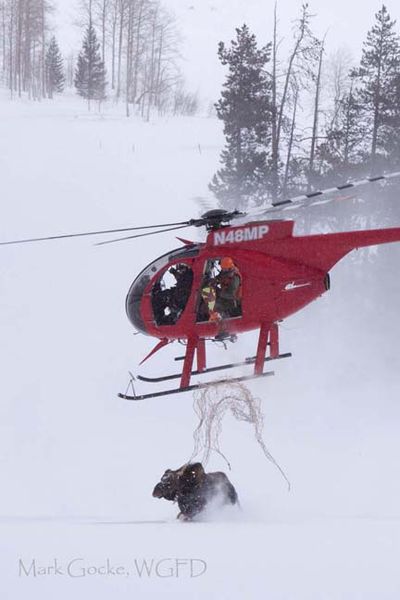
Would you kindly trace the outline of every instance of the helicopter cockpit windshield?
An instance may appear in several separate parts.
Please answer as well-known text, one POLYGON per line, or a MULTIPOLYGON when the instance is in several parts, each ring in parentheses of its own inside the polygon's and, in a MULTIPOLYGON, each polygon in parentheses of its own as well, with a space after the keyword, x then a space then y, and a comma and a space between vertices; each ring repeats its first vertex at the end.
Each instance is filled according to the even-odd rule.
MULTIPOLYGON (((165 303, 164 308, 158 306, 155 312, 157 289, 162 290, 172 286, 168 283, 168 279, 174 279, 177 285, 177 278, 173 278, 173 274, 167 275, 166 267, 172 263, 173 268, 182 265, 188 269, 192 275, 192 270, 190 265, 194 258, 198 256, 200 250, 200 246, 194 244, 176 249, 169 252, 160 257, 147 266, 136 278, 131 286, 126 299, 126 311, 129 319, 135 328, 143 333, 147 333, 147 327, 142 312, 142 301, 150 282, 157 272, 161 272, 162 275, 156 279, 156 283, 152 285, 150 292, 150 297, 153 313, 153 319, 157 324, 157 318, 161 321, 169 321, 165 324, 173 323, 173 318, 179 319, 180 314, 173 316, 165 312, 169 312, 173 309, 165 303), (163 288, 165 276, 165 287, 163 288), (152 289, 155 288, 154 295, 152 289)), ((190 293, 190 288, 185 297, 184 293, 181 300, 182 305, 186 304, 190 293)), ((191 288, 191 282, 188 287, 191 288)))
POLYGON ((191 293, 193 278, 193 271, 186 263, 177 263, 164 272, 162 276, 157 280, 152 289, 151 297, 154 320, 158 326, 175 324, 179 319, 185 308, 191 293))

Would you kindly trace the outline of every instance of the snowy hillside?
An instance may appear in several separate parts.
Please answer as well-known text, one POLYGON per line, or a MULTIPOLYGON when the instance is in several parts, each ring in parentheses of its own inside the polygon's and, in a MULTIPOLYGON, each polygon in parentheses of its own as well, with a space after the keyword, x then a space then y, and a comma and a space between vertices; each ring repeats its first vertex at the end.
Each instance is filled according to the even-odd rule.
MULTIPOLYGON (((290 494, 277 470, 263 456, 248 426, 226 419, 222 446, 232 465, 231 478, 240 495, 243 512, 229 512, 209 522, 185 524, 175 522, 176 506, 151 497, 152 488, 167 467, 176 468, 191 456, 195 421, 190 394, 133 404, 117 399, 117 393, 125 390, 129 375, 155 343, 152 339, 134 335, 124 312, 125 295, 135 275, 153 259, 180 244, 170 234, 96 248, 90 239, 0 248, 0 321, 1 341, 0 464, 3 485, 0 500, 0 589, 4 599, 170 598, 323 600, 394 599, 399 597, 398 555, 400 550, 399 395, 399 247, 389 246, 342 261, 332 272, 332 291, 281 326, 281 351, 293 353, 293 358, 275 365, 276 376, 249 386, 263 400, 266 444, 292 481, 290 494), (184 565, 170 577, 165 569, 140 578, 134 561, 176 559, 203 561, 184 565), (125 567, 119 574, 95 574, 77 578, 65 574, 66 565, 79 557, 80 565, 101 567, 109 558, 113 565, 125 567), (48 568, 57 558, 62 574, 25 575, 20 563, 48 568)), ((207 195, 207 185, 216 168, 223 139, 219 122, 203 118, 157 120, 148 124, 123 118, 118 108, 88 115, 82 102, 66 99, 27 105, 2 98, 0 106, 1 240, 184 219, 199 215, 194 197, 207 195)), ((143 374, 174 373, 179 348, 168 347, 143 368, 143 374)), ((249 333, 227 355, 213 348, 210 356, 217 363, 253 355, 257 338, 249 333)), ((225 464, 215 456, 208 469, 225 470, 225 464)), ((198 239, 199 231, 184 234, 198 239)))

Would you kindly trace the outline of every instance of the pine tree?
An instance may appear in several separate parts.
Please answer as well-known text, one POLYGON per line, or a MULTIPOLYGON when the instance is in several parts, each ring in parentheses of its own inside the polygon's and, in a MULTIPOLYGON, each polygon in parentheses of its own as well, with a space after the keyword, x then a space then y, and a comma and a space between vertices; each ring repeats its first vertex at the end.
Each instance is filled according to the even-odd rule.
POLYGON ((65 85, 65 76, 63 59, 58 46, 55 36, 53 36, 47 49, 45 62, 46 72, 46 91, 49 98, 53 98, 53 93, 62 93, 65 85))
POLYGON ((398 35, 395 31, 395 22, 391 19, 386 7, 383 4, 381 9, 375 16, 376 22, 367 35, 367 39, 364 44, 360 67, 357 74, 360 82, 357 100, 363 111, 365 123, 365 133, 370 142, 370 153, 372 169, 377 168, 379 159, 386 158, 388 154, 388 145, 392 135, 400 136, 400 107, 394 90, 394 86, 400 75, 400 40, 398 35))
POLYGON ((385 143, 385 147, 389 164, 389 168, 399 168, 400 164, 400 73, 393 79, 389 94, 390 109, 384 120, 384 126, 386 129, 387 135, 385 143))
POLYGON ((347 180, 354 175, 356 171, 364 172, 366 165, 366 158, 368 154, 364 139, 365 132, 360 115, 361 110, 354 93, 354 81, 353 79, 350 88, 340 99, 337 105, 334 119, 325 132, 325 140, 317 146, 317 157, 320 167, 320 171, 326 186, 326 180, 332 183, 338 179, 347 180))
POLYGON ((100 54, 100 44, 97 40, 96 32, 91 22, 87 29, 83 43, 82 49, 79 55, 75 76, 75 86, 79 95, 88 100, 88 105, 90 110, 91 100, 96 100, 100 102, 106 98, 106 70, 100 54))
POLYGON ((219 45, 218 54, 221 64, 229 66, 229 72, 223 87, 222 96, 216 105, 217 115, 224 123, 224 133, 226 137, 226 145, 221 154, 222 168, 215 174, 209 187, 224 208, 245 208, 251 200, 259 205, 266 200, 271 168, 270 146, 271 142, 271 79, 264 69, 270 59, 271 45, 258 49, 255 35, 251 34, 246 24, 236 30, 237 38, 232 41, 228 50, 222 41, 219 45))

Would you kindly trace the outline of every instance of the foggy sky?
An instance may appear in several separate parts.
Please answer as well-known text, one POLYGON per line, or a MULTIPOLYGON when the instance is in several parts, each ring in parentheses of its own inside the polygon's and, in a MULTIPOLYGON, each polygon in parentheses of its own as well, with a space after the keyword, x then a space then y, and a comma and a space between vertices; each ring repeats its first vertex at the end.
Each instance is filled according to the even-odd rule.
MULTIPOLYGON (((164 5, 174 11, 182 36, 182 64, 188 83, 193 90, 198 90, 202 96, 213 98, 218 95, 224 72, 218 61, 216 53, 218 41, 223 40, 227 42, 233 37, 235 28, 246 22, 257 35, 260 43, 265 43, 271 39, 274 2, 261 0, 163 0, 164 5)), ((327 31, 327 54, 341 47, 347 48, 358 63, 363 42, 374 21, 374 15, 382 6, 381 2, 374 0, 364 0, 354 4, 346 0, 336 0, 332 3, 325 0, 310 1, 310 8, 316 15, 314 22, 314 30, 321 38, 327 31)), ((73 22, 76 12, 77 0, 55 0, 58 9, 54 19, 63 50, 68 53, 71 48, 78 49, 80 42, 81 34, 73 22)), ((301 0, 278 0, 278 8, 280 36, 289 42, 291 34, 291 23, 299 13, 301 6, 301 0)), ((400 8, 394 0, 385 3, 393 19, 400 18, 400 8)))

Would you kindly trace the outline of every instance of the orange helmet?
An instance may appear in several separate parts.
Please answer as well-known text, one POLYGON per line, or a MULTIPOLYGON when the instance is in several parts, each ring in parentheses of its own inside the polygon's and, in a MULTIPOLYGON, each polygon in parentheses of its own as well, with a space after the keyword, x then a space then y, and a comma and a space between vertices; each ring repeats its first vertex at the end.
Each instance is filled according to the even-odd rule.
POLYGON ((215 311, 210 311, 209 322, 217 323, 218 322, 222 320, 221 314, 215 311))
POLYGON ((221 259, 220 262, 221 269, 226 270, 233 269, 235 266, 233 261, 232 258, 228 257, 225 257, 221 259))

